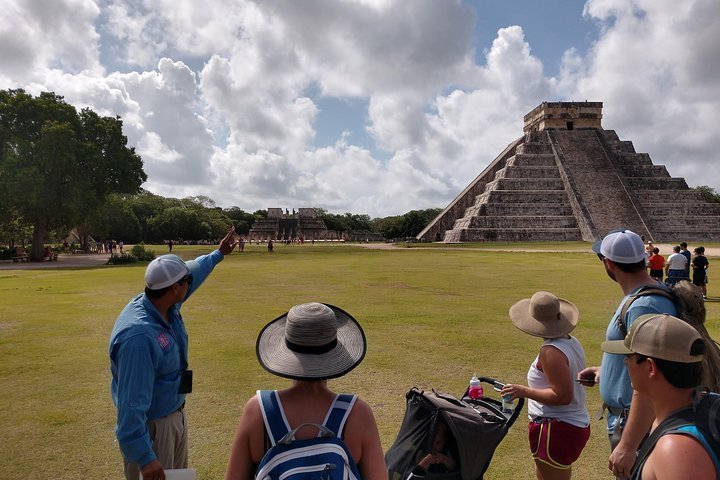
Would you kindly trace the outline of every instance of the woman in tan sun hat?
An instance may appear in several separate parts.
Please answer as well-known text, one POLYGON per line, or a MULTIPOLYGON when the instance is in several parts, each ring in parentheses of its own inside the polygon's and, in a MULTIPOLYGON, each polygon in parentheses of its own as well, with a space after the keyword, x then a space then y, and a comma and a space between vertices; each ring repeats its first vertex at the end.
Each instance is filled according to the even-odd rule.
POLYGON ((540 291, 531 297, 519 301, 510 308, 509 315, 514 326, 527 334, 544 339, 538 355, 530 366, 527 377, 528 385, 508 384, 502 389, 501 394, 528 399, 529 429, 529 439, 531 452, 536 465, 537 479, 548 480, 571 479, 572 464, 580 455, 589 437, 589 416, 586 408, 584 387, 575 381, 579 371, 585 368, 585 352, 579 341, 569 333, 577 326, 579 314, 575 305, 548 292, 540 291))
MULTIPOLYGON (((256 342, 256 353, 261 366, 272 374, 292 380, 292 385, 284 390, 260 391, 247 402, 238 424, 226 472, 226 479, 248 479, 262 473, 256 469, 269 447, 276 445, 283 436, 304 424, 324 425, 330 428, 331 418, 344 418, 334 433, 343 440, 351 457, 350 461, 356 463, 361 479, 387 479, 387 470, 375 418, 368 404, 354 395, 339 395, 328 389, 328 380, 347 374, 363 360, 366 350, 365 334, 359 324, 350 314, 335 306, 312 302, 294 306, 287 312, 269 323, 261 331, 256 342), (342 407, 343 415, 337 415, 338 409, 342 407)), ((298 441, 318 437, 318 429, 314 427, 302 427, 293 435, 298 441)))

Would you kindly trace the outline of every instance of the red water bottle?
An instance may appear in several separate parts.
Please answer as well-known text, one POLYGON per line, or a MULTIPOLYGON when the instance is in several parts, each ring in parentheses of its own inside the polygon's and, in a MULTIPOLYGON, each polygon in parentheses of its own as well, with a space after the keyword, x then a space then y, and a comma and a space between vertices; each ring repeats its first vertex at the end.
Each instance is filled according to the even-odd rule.
POLYGON ((480 381, 476 375, 474 374, 470 381, 468 391, 468 396, 472 399, 476 400, 483 397, 483 388, 480 381))

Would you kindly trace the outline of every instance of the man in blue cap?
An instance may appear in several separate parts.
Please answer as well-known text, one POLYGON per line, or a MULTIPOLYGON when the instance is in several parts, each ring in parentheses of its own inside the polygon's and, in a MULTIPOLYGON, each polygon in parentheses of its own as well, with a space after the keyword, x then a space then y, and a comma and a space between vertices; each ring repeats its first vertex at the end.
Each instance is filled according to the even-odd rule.
POLYGON ((183 303, 205 280, 225 255, 231 253, 236 243, 232 227, 214 252, 186 262, 172 254, 163 255, 150 262, 145 273, 145 291, 132 299, 122 311, 116 321, 111 335, 109 349, 112 379, 111 386, 112 397, 118 412, 116 434, 124 460, 125 479, 138 480, 141 472, 144 480, 161 480, 165 478, 164 469, 186 468, 188 461, 187 431, 184 409, 186 394, 192 390, 192 371, 188 369, 188 337, 180 310, 183 303))
MULTIPOLYGON (((611 449, 608 467, 619 480, 629 476, 637 455, 637 451, 652 423, 654 417, 650 400, 633 390, 623 356, 604 352, 600 367, 589 367, 579 372, 579 379, 589 386, 599 383, 601 396, 606 410, 607 426, 611 449)), ((624 318, 620 318, 623 307, 628 299, 646 286, 659 286, 658 282, 649 276, 646 267, 645 247, 642 238, 634 232, 624 229, 610 232, 592 248, 601 260, 608 276, 620 286, 624 295, 606 330, 606 341, 623 340, 626 333, 639 316, 647 314, 678 314, 673 301, 661 295, 649 295, 638 297, 630 306, 624 318)))

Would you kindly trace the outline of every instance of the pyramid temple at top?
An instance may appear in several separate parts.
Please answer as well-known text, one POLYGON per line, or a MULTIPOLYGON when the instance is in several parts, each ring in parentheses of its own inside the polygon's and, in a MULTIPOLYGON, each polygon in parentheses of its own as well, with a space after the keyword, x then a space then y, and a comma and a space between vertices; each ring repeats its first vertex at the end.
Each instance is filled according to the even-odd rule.
POLYGON ((418 240, 434 242, 535 241, 595 241, 614 228, 627 228, 653 241, 667 242, 720 240, 720 204, 706 202, 700 193, 689 188, 684 179, 671 177, 663 165, 654 165, 647 153, 636 153, 632 142, 620 140, 615 131, 601 128, 603 102, 544 102, 524 117, 524 135, 512 143, 417 236, 418 240))

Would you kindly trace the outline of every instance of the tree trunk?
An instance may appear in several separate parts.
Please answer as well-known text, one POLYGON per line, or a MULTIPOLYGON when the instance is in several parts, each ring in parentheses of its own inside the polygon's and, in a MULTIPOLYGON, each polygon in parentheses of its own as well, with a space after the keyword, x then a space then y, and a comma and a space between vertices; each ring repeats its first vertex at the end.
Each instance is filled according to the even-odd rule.
POLYGON ((84 228, 82 229, 78 228, 79 239, 80 241, 80 246, 81 250, 85 253, 89 253, 88 246, 88 239, 89 235, 85 229, 84 228))
POLYGON ((30 259, 33 261, 43 261, 44 251, 44 240, 46 232, 46 226, 44 222, 40 221, 34 224, 32 248, 30 254, 30 259))

